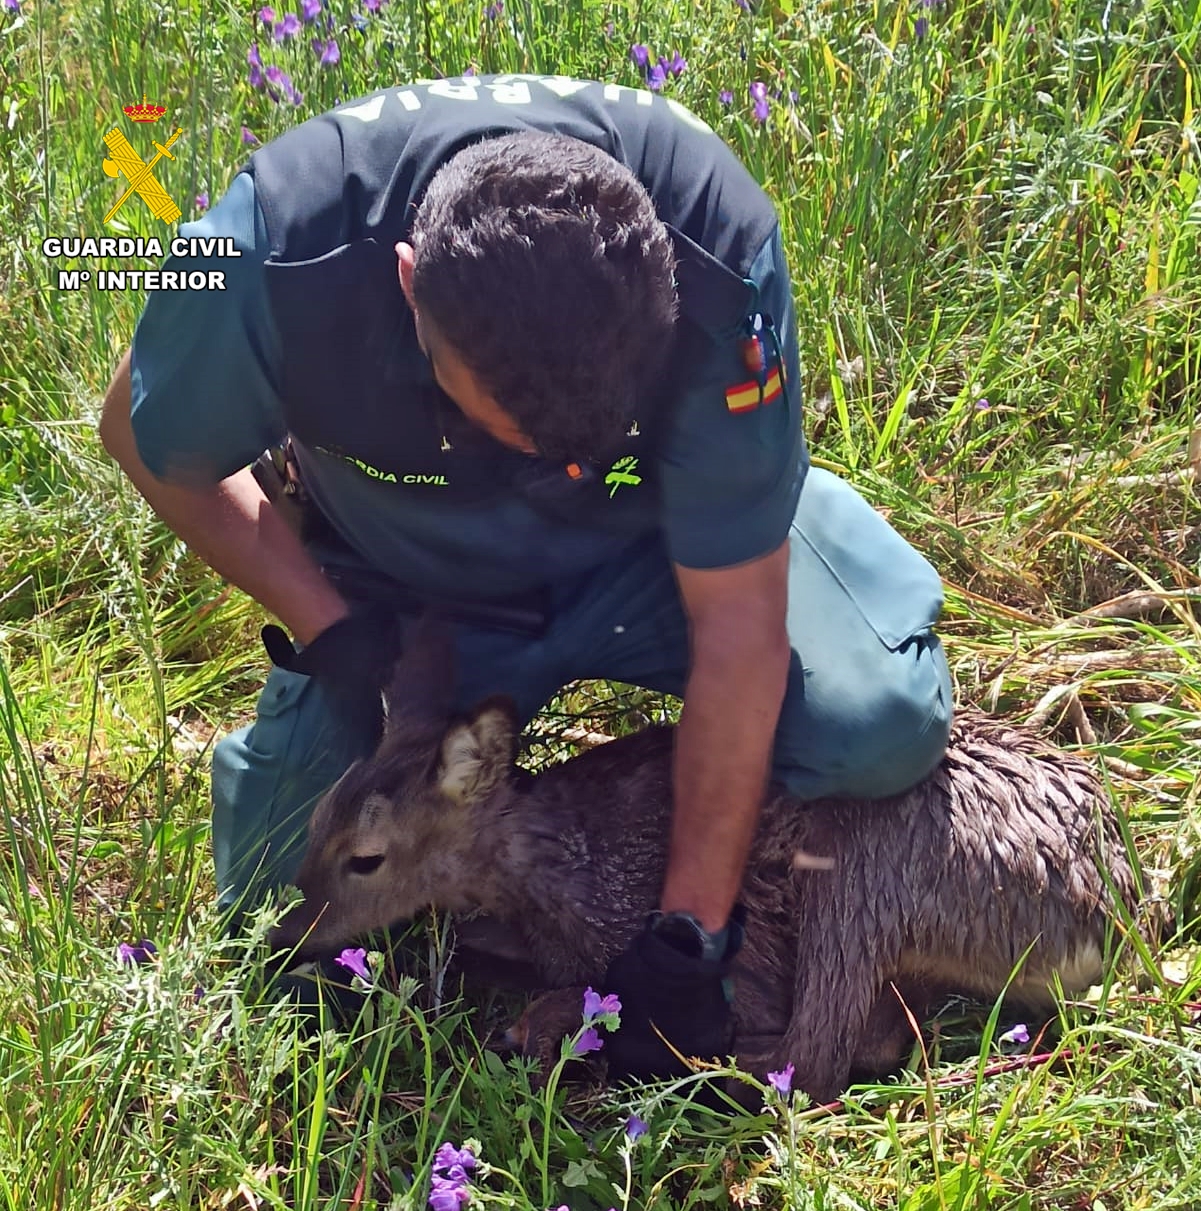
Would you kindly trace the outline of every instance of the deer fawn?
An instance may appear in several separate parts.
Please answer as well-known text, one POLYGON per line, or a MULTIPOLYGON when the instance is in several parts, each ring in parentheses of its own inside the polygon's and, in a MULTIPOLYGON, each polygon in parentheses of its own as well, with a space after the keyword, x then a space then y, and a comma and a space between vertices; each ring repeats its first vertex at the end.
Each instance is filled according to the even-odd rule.
MULTIPOLYGON (((799 802, 773 787, 765 803, 740 897, 746 909, 746 941, 734 965, 735 1056, 755 1074, 793 1062, 798 1087, 824 1101, 845 1089, 852 1071, 881 1072, 897 1065, 911 1040, 901 1000, 919 1021, 950 993, 996 999, 1013 976, 1008 993, 1019 1005, 1047 1009, 1055 981, 1072 993, 1098 980, 1113 918, 1137 910, 1136 879, 1111 802, 1090 764, 1021 730, 963 710, 940 766, 916 787, 885 799, 799 802)), ((628 943, 658 901, 670 831, 672 728, 657 726, 606 744, 535 776, 515 766, 518 727, 507 699, 491 698, 457 721, 448 719, 449 648, 426 624, 401 658, 386 696, 387 724, 376 754, 353 765, 316 806, 297 883, 306 899, 282 918, 272 942, 299 960, 329 953, 359 936, 426 909, 480 910, 515 933, 547 990, 601 983, 608 961, 628 943)))

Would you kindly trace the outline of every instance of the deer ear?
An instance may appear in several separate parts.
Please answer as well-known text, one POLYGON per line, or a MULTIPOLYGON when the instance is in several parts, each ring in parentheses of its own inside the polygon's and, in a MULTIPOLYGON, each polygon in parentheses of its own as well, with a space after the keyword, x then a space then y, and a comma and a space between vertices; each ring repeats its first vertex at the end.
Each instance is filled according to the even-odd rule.
POLYGON ((449 626, 428 611, 404 629, 402 653, 392 669, 384 695, 386 736, 426 742, 432 752, 443 731, 450 713, 455 681, 453 637, 449 626))
POLYGON ((487 797, 507 775, 516 756, 517 740, 517 720, 515 708, 509 699, 494 696, 477 707, 470 718, 451 727, 443 737, 437 781, 441 793, 464 806, 487 797))

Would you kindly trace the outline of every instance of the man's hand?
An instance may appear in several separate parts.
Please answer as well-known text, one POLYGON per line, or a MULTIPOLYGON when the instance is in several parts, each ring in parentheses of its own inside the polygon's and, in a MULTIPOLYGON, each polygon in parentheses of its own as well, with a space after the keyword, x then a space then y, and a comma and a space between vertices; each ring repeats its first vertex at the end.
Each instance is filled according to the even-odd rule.
POLYGON ((395 614, 380 608, 357 611, 328 626, 298 653, 282 628, 271 624, 263 628, 262 639, 269 656, 277 666, 315 678, 327 696, 332 712, 358 743, 363 757, 375 751, 382 734, 384 715, 382 699, 383 688, 401 649, 395 614))
POLYGON ((605 1046, 611 1078, 644 1080, 685 1075, 690 1070, 679 1057, 724 1058, 730 1051, 732 1040, 730 965, 740 946, 742 935, 740 914, 718 934, 706 934, 694 918, 656 913, 623 953, 611 962, 603 987, 617 994, 621 1002, 621 1026, 605 1046))

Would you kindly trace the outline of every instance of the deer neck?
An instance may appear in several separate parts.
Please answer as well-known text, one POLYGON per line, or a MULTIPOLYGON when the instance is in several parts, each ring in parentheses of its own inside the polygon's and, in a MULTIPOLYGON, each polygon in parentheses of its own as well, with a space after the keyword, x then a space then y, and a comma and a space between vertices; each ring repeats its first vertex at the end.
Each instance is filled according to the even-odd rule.
POLYGON ((542 818, 510 788, 503 788, 482 805, 474 833, 471 866, 481 875, 474 893, 479 908, 516 928, 525 938, 545 974, 561 978, 589 978, 599 962, 603 971, 604 949, 610 932, 598 917, 598 905, 604 905, 603 891, 579 882, 590 874, 580 870, 572 829, 542 818))

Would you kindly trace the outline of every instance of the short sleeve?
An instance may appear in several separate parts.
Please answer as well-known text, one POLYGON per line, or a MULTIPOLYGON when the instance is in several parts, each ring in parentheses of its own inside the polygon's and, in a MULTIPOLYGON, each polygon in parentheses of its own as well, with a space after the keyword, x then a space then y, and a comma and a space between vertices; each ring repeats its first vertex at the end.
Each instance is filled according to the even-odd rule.
POLYGON ((746 562, 774 550, 788 537, 809 463, 801 423, 801 390, 794 306, 778 229, 755 258, 748 275, 759 293, 754 309, 772 321, 779 343, 766 339, 767 380, 762 390, 745 362, 741 338, 728 339, 712 348, 703 367, 697 367, 678 398, 661 454, 663 526, 670 557, 677 564, 691 568, 719 568, 746 562))
POLYGON ((270 246, 251 176, 240 174, 220 202, 202 218, 179 228, 179 239, 225 237, 239 256, 171 255, 162 269, 182 274, 223 272, 225 290, 160 289, 150 292, 135 332, 131 356, 132 425, 141 459, 156 476, 173 482, 211 485, 241 469, 286 434, 280 396, 280 341, 272 322, 265 289, 263 268, 270 246))

